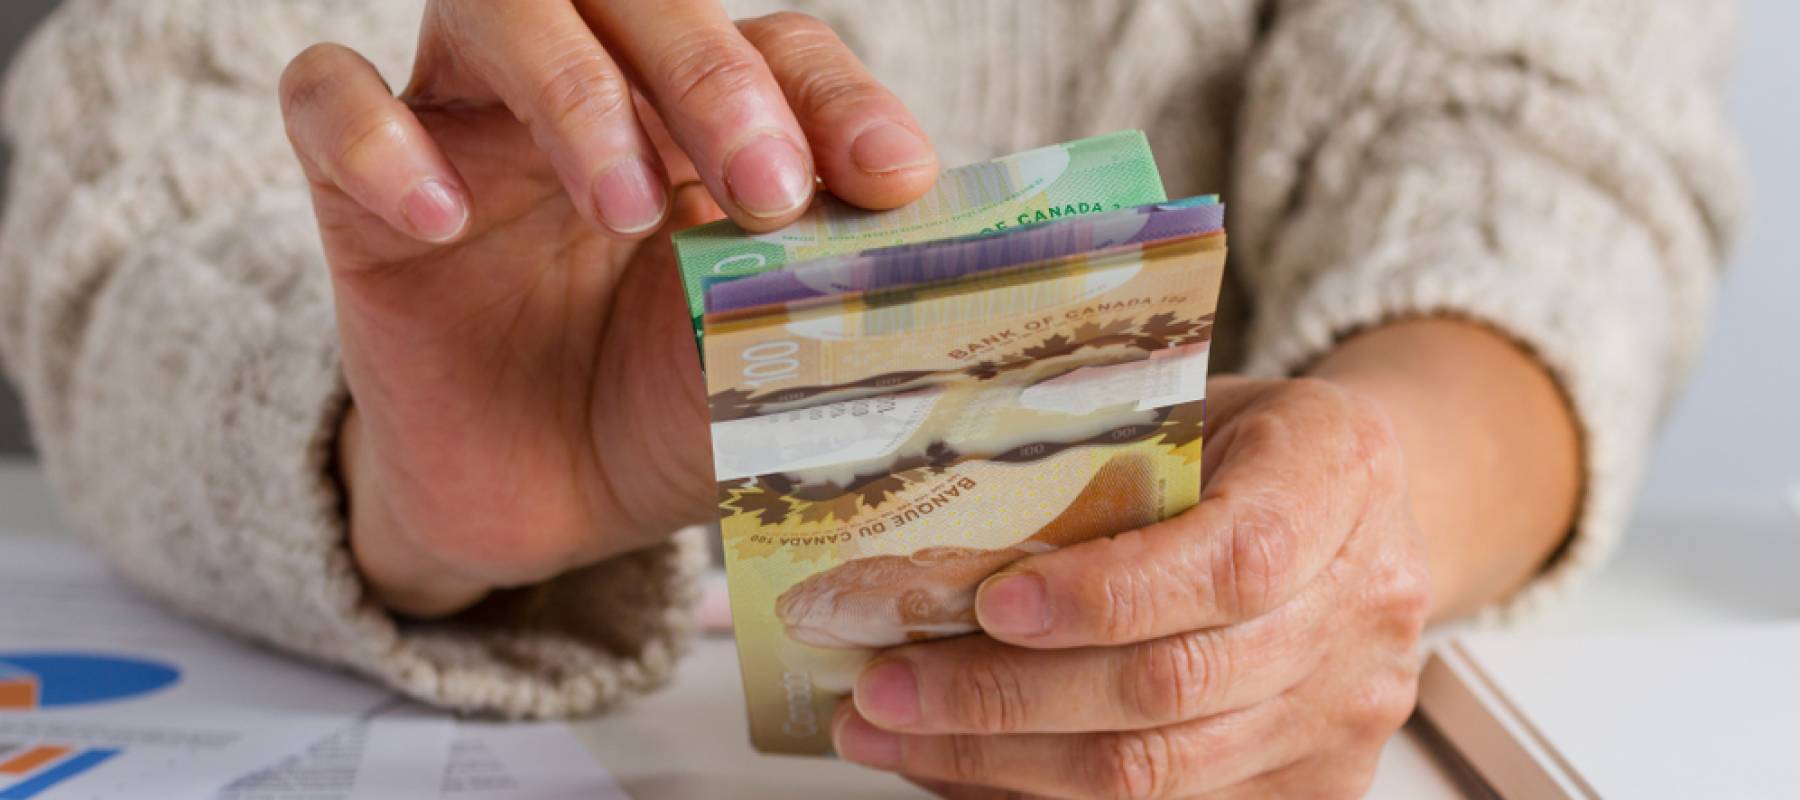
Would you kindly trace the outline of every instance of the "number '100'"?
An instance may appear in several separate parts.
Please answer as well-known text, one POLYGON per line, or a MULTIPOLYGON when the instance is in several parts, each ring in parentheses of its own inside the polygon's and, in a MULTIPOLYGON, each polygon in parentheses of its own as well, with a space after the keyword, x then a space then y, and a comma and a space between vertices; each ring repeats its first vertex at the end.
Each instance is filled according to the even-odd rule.
POLYGON ((754 388, 769 382, 793 379, 797 376, 799 361, 794 357, 800 348, 796 342, 789 340, 759 343, 745 349, 740 355, 745 363, 743 370, 743 383, 754 388))

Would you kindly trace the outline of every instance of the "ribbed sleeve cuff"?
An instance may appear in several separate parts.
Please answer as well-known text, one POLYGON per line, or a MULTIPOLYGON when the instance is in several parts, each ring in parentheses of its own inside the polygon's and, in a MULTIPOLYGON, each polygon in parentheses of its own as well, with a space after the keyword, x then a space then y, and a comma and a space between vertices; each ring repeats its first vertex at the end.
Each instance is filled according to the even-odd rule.
POLYGON ((1261 375, 1295 374, 1351 332, 1405 316, 1454 315, 1489 325, 1532 351, 1558 382, 1577 418, 1583 446, 1584 496, 1570 540, 1532 584, 1486 615, 1490 619, 1535 610, 1604 560, 1620 539, 1658 419, 1695 359, 1715 289, 1716 269, 1735 231, 1743 197, 1741 164, 1720 108, 1733 22, 1730 5, 1689 0, 1633 6, 1629 14, 1610 3, 1537 0, 1495 4, 1460 0, 1319 0, 1280 6, 1247 78, 1232 208, 1235 270, 1257 298, 1248 365, 1261 375))
MULTIPOLYGON (((1667 385, 1668 322, 1660 318, 1666 306, 1649 243, 1620 224, 1583 229, 1577 217, 1554 218, 1527 207, 1498 202, 1428 226, 1408 226, 1362 250, 1329 254, 1336 267, 1260 301, 1247 370, 1260 375, 1296 375, 1354 332, 1406 317, 1448 315, 1482 323, 1508 336, 1534 354, 1558 382, 1577 419, 1582 441, 1584 492, 1576 524, 1554 561, 1510 599, 1481 613, 1490 622, 1538 610, 1605 561, 1620 540, 1667 385)), ((1388 215, 1365 205, 1332 224, 1315 218, 1314 226, 1393 226, 1400 207, 1387 206, 1388 215)), ((1579 190, 1550 182, 1542 188, 1579 190)), ((1428 196, 1413 201, 1429 208, 1428 196)))
POLYGON ((624 697, 653 690, 667 683, 676 662, 697 630, 693 613, 707 560, 703 528, 684 529, 663 545, 617 557, 536 586, 496 593, 469 611, 444 621, 420 622, 397 619, 372 602, 347 550, 342 500, 331 474, 336 432, 348 397, 336 372, 322 376, 331 382, 303 463, 290 477, 310 500, 311 520, 300 546, 278 560, 301 559, 270 585, 295 590, 293 613, 293 631, 317 630, 277 645, 298 645, 313 656, 346 663, 421 701, 463 711, 513 717, 574 717, 603 710, 624 697))
POLYGON ((463 615, 430 624, 399 620, 372 601, 349 552, 343 501, 333 473, 335 438, 348 401, 337 352, 333 315, 304 196, 283 194, 182 230, 134 255, 96 297, 87 350, 74 374, 69 426, 52 425, 46 463, 70 504, 67 515, 79 535, 110 555, 126 577, 184 612, 271 646, 355 669, 425 702, 472 712, 541 717, 585 714, 662 684, 695 627, 690 616, 706 554, 698 533, 690 530, 667 544, 613 559, 532 588, 499 593, 463 615))
MULTIPOLYGON (((271 507, 290 509, 290 519, 241 528, 242 561, 235 566, 265 600, 263 612, 244 618, 218 620, 271 644, 362 671, 421 701, 464 711, 514 717, 557 717, 596 713, 623 697, 661 687, 696 629, 692 612, 706 558, 702 529, 683 530, 666 544, 608 560, 537 586, 497 593, 466 613, 443 621, 419 622, 397 619, 373 602, 348 550, 343 500, 332 474, 337 432, 348 396, 336 367, 335 347, 304 360, 282 358, 280 372, 251 373, 247 380, 274 382, 251 396, 280 402, 254 409, 268 424, 244 427, 236 446, 261 452, 229 463, 266 465, 260 481, 288 498, 272 498, 271 507)), ((198 611, 217 618, 216 608, 198 611)))

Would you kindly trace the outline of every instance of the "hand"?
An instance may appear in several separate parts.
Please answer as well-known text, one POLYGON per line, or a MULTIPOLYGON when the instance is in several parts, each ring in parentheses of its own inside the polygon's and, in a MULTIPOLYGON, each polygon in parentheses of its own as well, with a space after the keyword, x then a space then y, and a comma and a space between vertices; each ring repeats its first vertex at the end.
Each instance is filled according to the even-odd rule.
POLYGON ((1258 381, 1220 377, 1209 388, 1208 480, 1200 504, 1177 518, 1142 529, 1022 560, 985 582, 976 601, 982 635, 895 648, 867 667, 833 726, 838 751, 848 760, 897 772, 953 798, 1353 797, 1366 790, 1384 742, 1411 713, 1420 661, 1415 649, 1430 607, 1424 557, 1396 432, 1377 405, 1337 385, 1318 380, 1258 381))
POLYGON ((308 177, 334 287, 345 371, 353 401, 339 444, 339 464, 349 497, 351 550, 376 595, 395 611, 430 616, 465 608, 493 588, 526 584, 647 544, 708 514, 714 498, 700 370, 666 231, 725 213, 752 230, 791 222, 808 205, 817 173, 840 197, 865 206, 894 206, 920 195, 935 177, 935 158, 911 116, 820 22, 804 16, 779 15, 734 25, 713 2, 608 3, 597 0, 437 0, 429 5, 411 84, 397 99, 363 58, 339 46, 318 45, 293 60, 280 91, 289 135, 308 177))

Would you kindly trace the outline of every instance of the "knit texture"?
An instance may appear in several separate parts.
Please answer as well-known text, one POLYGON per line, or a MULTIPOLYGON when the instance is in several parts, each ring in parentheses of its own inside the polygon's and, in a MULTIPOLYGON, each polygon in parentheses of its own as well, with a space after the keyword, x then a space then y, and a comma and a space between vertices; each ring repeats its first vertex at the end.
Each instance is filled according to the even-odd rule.
MULTIPOLYGON (((1532 349, 1557 377, 1579 416, 1587 480, 1579 525, 1562 556, 1508 607, 1533 608, 1599 563, 1617 542, 1656 424, 1697 353, 1723 253, 1741 216, 1741 171, 1721 111, 1733 20, 1731 4, 1700 0, 1331 0, 1168 2, 1006 0, 806 1, 790 5, 825 18, 920 117, 948 165, 1129 126, 1147 129, 1171 195, 1223 190, 1231 205, 1232 277, 1216 332, 1221 362, 1263 375, 1294 374, 1347 334, 1394 318, 1446 312, 1484 322, 1532 349)), ((22 53, 5 88, 3 129, 17 156, 0 236, 0 362, 23 389, 47 470, 75 532, 110 557, 125 577, 188 614, 281 648, 361 671, 431 703, 516 716, 585 713, 664 681, 687 635, 694 572, 704 561, 696 534, 487 602, 472 613, 430 625, 398 622, 371 601, 350 558, 329 458, 345 402, 327 277, 303 181, 284 138, 273 88, 286 60, 314 41, 341 41, 367 54, 394 86, 404 83, 420 15, 419 0, 271 2, 228 0, 69 0, 22 53)), ((729 3, 739 16, 775 10, 772 2, 729 3)))

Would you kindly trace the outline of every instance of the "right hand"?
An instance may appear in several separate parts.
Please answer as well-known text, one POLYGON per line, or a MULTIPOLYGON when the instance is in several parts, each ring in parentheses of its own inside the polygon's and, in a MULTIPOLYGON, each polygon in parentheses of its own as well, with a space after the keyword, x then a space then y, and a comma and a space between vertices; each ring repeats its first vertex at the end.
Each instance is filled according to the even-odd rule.
POLYGON ((335 294, 344 368, 353 401, 338 444, 339 467, 349 496, 351 551, 376 596, 395 611, 428 617, 460 611, 496 588, 532 583, 658 541, 679 526, 706 519, 714 502, 704 395, 691 329, 667 232, 723 213, 750 230, 768 230, 795 220, 811 199, 816 173, 836 196, 867 207, 892 207, 916 198, 935 180, 937 161, 914 119, 821 22, 791 13, 735 24, 710 0, 626 3, 595 0, 435 0, 429 5, 411 83, 397 99, 366 60, 341 46, 317 45, 293 60, 281 82, 288 136, 309 179, 335 294))

